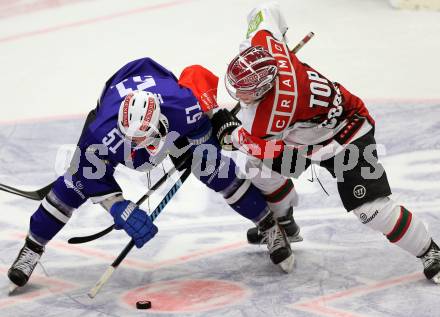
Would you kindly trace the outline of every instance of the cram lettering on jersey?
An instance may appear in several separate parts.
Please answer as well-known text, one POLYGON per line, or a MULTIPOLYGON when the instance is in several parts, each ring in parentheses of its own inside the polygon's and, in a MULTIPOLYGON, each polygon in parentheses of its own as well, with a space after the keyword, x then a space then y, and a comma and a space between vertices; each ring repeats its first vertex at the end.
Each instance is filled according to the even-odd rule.
POLYGON ((273 98, 266 98, 265 101, 272 102, 272 111, 266 133, 269 135, 274 135, 279 133, 288 127, 293 117, 296 108, 297 98, 297 91, 296 74, 289 56, 289 52, 285 43, 278 41, 271 37, 267 37, 267 42, 269 51, 274 57, 278 63, 279 75, 277 76, 273 92, 273 98))

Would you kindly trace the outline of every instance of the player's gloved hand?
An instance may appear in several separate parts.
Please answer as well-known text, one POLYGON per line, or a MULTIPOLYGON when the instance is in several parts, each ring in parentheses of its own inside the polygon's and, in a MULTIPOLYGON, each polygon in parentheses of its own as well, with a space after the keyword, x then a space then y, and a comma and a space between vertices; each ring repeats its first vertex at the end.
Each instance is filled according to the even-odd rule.
POLYGON ((221 109, 215 113, 211 119, 211 121, 213 128, 213 133, 217 138, 222 148, 229 151, 236 150, 233 145, 231 135, 234 130, 242 124, 232 113, 225 109, 221 109))
POLYGON ((158 229, 152 222, 147 213, 142 210, 134 203, 126 200, 114 203, 110 210, 110 212, 114 219, 116 230, 124 229, 129 236, 133 239, 137 248, 140 248, 147 242, 157 234, 158 229))
POLYGON ((174 141, 174 145, 175 145, 177 149, 179 149, 178 153, 170 153, 170 158, 172 162, 178 171, 182 171, 188 168, 191 168, 192 161, 193 155, 192 157, 192 152, 189 145, 191 145, 186 137, 179 137, 174 141), (187 151, 183 152, 185 148, 186 150, 187 151))

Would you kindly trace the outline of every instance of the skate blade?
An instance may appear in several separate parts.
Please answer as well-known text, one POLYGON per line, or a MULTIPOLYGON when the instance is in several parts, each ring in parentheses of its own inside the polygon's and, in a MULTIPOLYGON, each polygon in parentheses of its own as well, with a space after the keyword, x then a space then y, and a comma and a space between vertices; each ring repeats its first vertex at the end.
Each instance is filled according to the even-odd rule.
POLYGON ((434 283, 439 284, 440 284, 440 273, 438 273, 431 279, 434 283))
POLYGON ((277 264, 285 273, 291 273, 293 270, 295 259, 293 252, 288 258, 283 261, 277 264))
POLYGON ((8 294, 9 295, 11 295, 20 287, 15 284, 11 282, 9 285, 8 294))
POLYGON ((298 234, 298 235, 293 236, 289 237, 288 236, 288 240, 290 241, 290 243, 302 242, 303 240, 302 236, 298 234))
MULTIPOLYGON (((300 236, 299 234, 294 236, 289 236, 287 237, 290 243, 302 242, 303 240, 302 236, 300 236)), ((267 243, 266 241, 262 242, 252 242, 248 241, 249 244, 254 245, 266 245, 267 243)))

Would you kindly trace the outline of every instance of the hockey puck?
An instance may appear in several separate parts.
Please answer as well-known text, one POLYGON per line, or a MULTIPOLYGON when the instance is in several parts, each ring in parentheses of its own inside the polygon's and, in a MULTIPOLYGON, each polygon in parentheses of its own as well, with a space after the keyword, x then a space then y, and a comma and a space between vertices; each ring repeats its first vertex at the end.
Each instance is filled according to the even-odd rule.
POLYGON ((136 304, 136 308, 139 309, 150 309, 151 307, 151 302, 149 301, 137 301, 136 304))

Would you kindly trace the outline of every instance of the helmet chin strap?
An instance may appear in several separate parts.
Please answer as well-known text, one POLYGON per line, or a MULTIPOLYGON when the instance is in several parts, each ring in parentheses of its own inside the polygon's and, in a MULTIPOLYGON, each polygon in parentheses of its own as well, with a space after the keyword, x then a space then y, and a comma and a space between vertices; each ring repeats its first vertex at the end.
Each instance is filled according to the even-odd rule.
POLYGON ((169 130, 169 122, 167 118, 161 112, 159 119, 159 132, 161 136, 161 137, 165 137, 168 134, 169 130))

